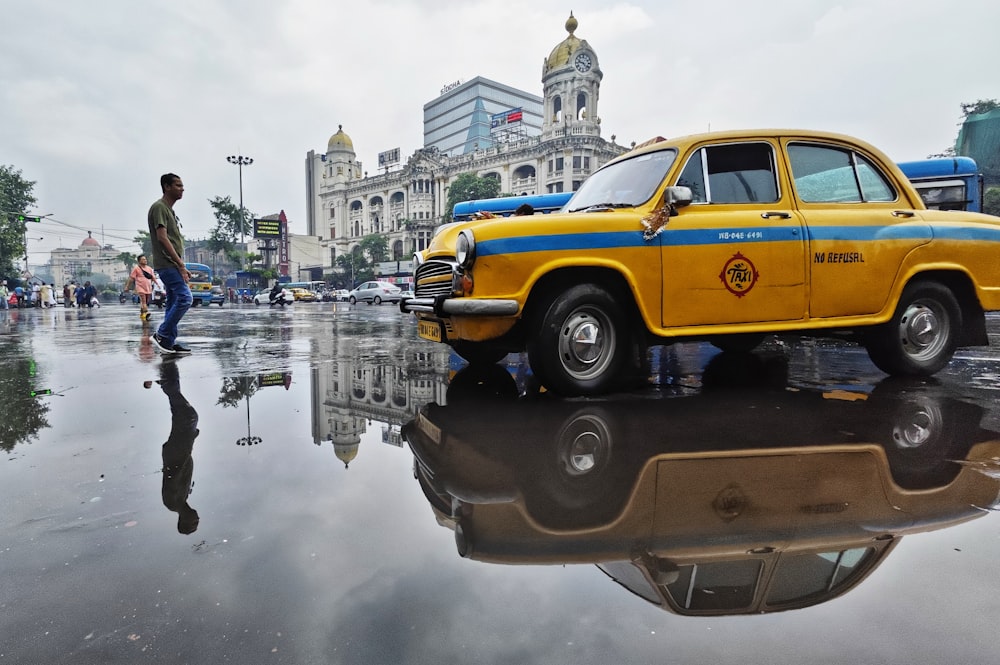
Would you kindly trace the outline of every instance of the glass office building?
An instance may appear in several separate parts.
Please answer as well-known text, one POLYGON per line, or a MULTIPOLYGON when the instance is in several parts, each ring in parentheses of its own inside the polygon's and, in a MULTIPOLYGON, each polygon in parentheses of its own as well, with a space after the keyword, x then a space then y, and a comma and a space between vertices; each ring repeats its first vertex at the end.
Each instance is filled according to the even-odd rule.
POLYGON ((542 129, 543 101, 541 97, 478 76, 468 82, 446 86, 439 97, 424 105, 424 147, 436 147, 442 152, 453 156, 491 147, 499 142, 514 141, 518 138, 540 136, 542 129))

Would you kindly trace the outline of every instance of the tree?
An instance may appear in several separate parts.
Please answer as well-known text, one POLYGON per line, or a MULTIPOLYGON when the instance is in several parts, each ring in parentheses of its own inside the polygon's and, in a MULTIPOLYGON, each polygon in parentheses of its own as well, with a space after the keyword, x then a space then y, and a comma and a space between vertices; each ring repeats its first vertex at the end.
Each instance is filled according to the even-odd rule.
MULTIPOLYGON (((989 112, 1000 108, 1000 101, 993 99, 981 99, 971 103, 961 103, 961 121, 957 124, 961 127, 970 116, 989 112)), ((942 152, 928 155, 928 158, 943 157, 952 157, 956 156, 956 146, 959 141, 957 136, 953 145, 943 150, 942 152)))
POLYGON ((29 212, 37 202, 32 192, 36 182, 24 180, 22 172, 11 165, 0 165, 0 276, 15 276, 20 274, 15 265, 25 254, 25 222, 18 220, 16 215, 29 212))
POLYGON ((14 341, 11 345, 5 348, 5 361, 4 368, 0 375, 0 394, 5 395, 4 414, 0 421, 0 450, 10 453, 18 443, 27 443, 36 438, 39 430, 49 427, 46 416, 49 410, 48 400, 43 400, 35 394, 45 384, 38 385, 39 378, 36 374, 35 362, 31 357, 31 348, 22 348, 18 341, 14 341))
POLYGON ((368 256, 372 264, 374 264, 385 260, 388 253, 388 241, 385 236, 377 234, 372 234, 364 237, 359 244, 362 252, 368 256))
POLYGON ((216 226, 213 232, 213 237, 217 236, 221 239, 227 239, 232 243, 252 233, 252 221, 254 216, 246 207, 241 208, 232 202, 229 196, 209 199, 209 203, 213 209, 216 220, 216 226))
POLYGON ((147 256, 147 258, 151 260, 152 250, 152 244, 150 235, 148 231, 139 231, 132 241, 141 246, 141 253, 147 256))
POLYGON ((473 173, 465 173, 458 176, 451 184, 448 191, 447 207, 445 213, 445 218, 450 220, 455 203, 478 199, 496 198, 500 191, 500 182, 495 178, 477 176, 473 173))
POLYGON ((120 261, 126 265, 126 271, 130 273, 133 267, 137 262, 137 255, 132 254, 128 252, 121 252, 115 257, 120 261))
POLYGON ((355 246, 350 253, 340 255, 336 259, 336 263, 343 276, 341 283, 353 288, 358 282, 365 281, 372 277, 373 273, 359 246, 355 246))
POLYGON ((971 103, 963 103, 960 105, 962 110, 963 121, 971 115, 986 113, 1000 108, 1000 102, 995 99, 991 99, 985 100, 981 99, 971 103))

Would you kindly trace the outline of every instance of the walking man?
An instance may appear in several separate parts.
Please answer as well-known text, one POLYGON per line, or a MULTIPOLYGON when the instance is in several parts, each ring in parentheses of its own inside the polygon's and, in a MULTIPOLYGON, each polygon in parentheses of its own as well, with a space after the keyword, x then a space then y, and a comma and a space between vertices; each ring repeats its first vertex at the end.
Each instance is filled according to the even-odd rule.
POLYGON ((163 354, 189 354, 190 349, 177 343, 178 324, 192 303, 192 295, 189 286, 190 274, 183 262, 184 243, 177 217, 173 209, 175 203, 182 198, 184 187, 180 177, 170 172, 160 177, 162 197, 153 203, 148 213, 148 224, 152 247, 152 262, 166 291, 167 302, 163 320, 157 331, 150 338, 153 343, 163 354))

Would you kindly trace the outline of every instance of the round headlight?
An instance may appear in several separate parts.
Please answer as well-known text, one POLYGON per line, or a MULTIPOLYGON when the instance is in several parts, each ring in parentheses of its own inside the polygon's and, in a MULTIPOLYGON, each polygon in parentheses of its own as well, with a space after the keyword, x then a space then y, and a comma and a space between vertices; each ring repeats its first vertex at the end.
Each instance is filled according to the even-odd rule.
POLYGON ((456 260, 462 268, 470 268, 475 260, 475 241, 471 230, 466 229, 459 234, 456 244, 456 260))
POLYGON ((411 273, 415 274, 420 265, 424 262, 423 261, 421 253, 419 251, 414 253, 411 262, 411 273))

